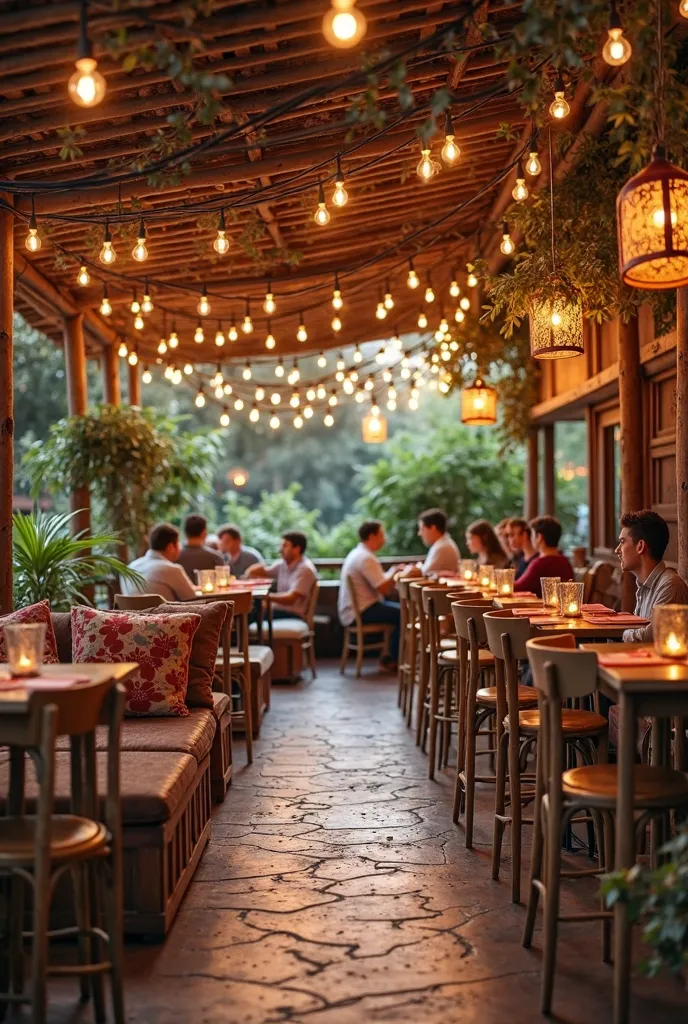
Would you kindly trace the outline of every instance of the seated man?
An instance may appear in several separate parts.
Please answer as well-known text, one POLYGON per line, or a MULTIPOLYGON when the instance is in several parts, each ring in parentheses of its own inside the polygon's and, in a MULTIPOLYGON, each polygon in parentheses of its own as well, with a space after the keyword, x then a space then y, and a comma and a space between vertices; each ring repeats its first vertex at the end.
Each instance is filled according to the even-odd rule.
POLYGON ((348 627, 355 622, 355 616, 352 589, 363 624, 391 624, 395 627, 390 639, 388 651, 381 663, 392 671, 396 671, 400 634, 400 606, 398 602, 388 601, 386 597, 394 586, 394 577, 400 566, 393 566, 385 572, 375 553, 383 547, 386 539, 383 524, 378 519, 362 522, 358 532, 360 543, 347 556, 343 563, 338 601, 338 613, 341 624, 348 627))
POLYGON ((312 590, 318 579, 317 570, 309 558, 304 557, 307 546, 307 537, 301 531, 286 531, 282 536, 280 551, 282 558, 268 567, 258 563, 249 566, 245 573, 247 577, 269 577, 277 581, 277 591, 270 594, 273 618, 286 618, 295 617, 305 619, 312 590))
POLYGON ((457 573, 459 569, 460 557, 459 549, 447 529, 447 517, 444 511, 438 508, 431 508, 420 514, 418 522, 418 533, 424 544, 429 549, 425 560, 419 569, 424 576, 457 573))
POLYGON ((217 535, 219 539, 219 549, 223 555, 233 575, 237 577, 244 576, 249 567, 256 564, 264 565, 264 559, 256 549, 243 545, 240 531, 234 524, 224 524, 218 528, 217 535))
POLYGON ((531 592, 542 597, 541 578, 546 577, 559 577, 562 582, 573 581, 574 575, 570 562, 558 549, 562 531, 559 521, 551 516, 541 516, 532 520, 530 526, 533 546, 540 555, 530 562, 529 566, 516 581, 514 587, 515 592, 531 592))
POLYGON ((516 517, 509 520, 506 529, 505 534, 509 549, 512 554, 510 566, 516 569, 516 579, 519 579, 531 562, 539 556, 537 550, 533 547, 530 529, 526 520, 516 517))
POLYGON ((204 516, 197 514, 189 514, 184 521, 184 531, 186 538, 186 542, 179 552, 177 560, 193 583, 197 582, 196 571, 211 569, 225 564, 223 557, 220 553, 206 546, 205 541, 207 534, 207 521, 204 516))
POLYGON ((121 580, 121 592, 125 595, 133 595, 140 592, 159 594, 166 602, 192 601, 197 598, 196 590, 181 565, 175 564, 180 551, 179 532, 172 524, 159 524, 152 529, 149 538, 149 547, 145 555, 131 562, 129 567, 140 573, 145 579, 145 586, 139 586, 127 580, 121 580))
MULTIPOLYGON (((620 560, 622 570, 629 571, 635 576, 637 584, 635 614, 651 620, 654 606, 668 604, 688 604, 688 586, 675 570, 665 565, 663 557, 669 542, 669 528, 663 517, 648 509, 622 514, 620 522, 621 526, 618 545, 615 551, 620 560)), ((623 635, 624 642, 651 642, 653 638, 652 621, 647 626, 626 630, 623 635)))

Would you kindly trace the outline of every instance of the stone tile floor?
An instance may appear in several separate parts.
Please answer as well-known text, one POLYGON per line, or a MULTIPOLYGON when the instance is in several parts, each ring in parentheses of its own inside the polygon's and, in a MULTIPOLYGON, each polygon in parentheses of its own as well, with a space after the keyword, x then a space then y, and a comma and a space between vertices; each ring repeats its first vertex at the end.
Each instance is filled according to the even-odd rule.
MULTIPOLYGON (((362 680, 344 679, 328 664, 315 682, 274 688, 272 708, 264 722, 253 766, 247 769, 241 743, 235 751, 236 775, 225 803, 214 812, 212 838, 168 940, 163 946, 128 945, 127 1017, 137 1024, 272 1024, 283 1021, 334 1024, 462 1022, 523 1024, 539 1020, 539 932, 531 952, 520 945, 524 911, 509 900, 508 873, 500 884, 489 880, 492 787, 485 787, 479 798, 475 850, 465 850, 462 830, 451 825, 452 769, 433 782, 427 779, 427 760, 416 748, 396 706, 396 680, 368 673, 362 680)), ((574 1024, 602 1024, 611 1020, 611 969, 601 962, 598 925, 561 925, 555 996, 556 1019, 574 1024)), ((677 983, 635 981, 632 1024, 686 1024, 688 1012, 685 993, 677 983)), ((74 989, 61 983, 52 993, 51 1024, 90 1019, 89 1010, 75 1008, 74 989)), ((565 883, 567 909, 581 909, 594 903, 594 882, 565 883)))

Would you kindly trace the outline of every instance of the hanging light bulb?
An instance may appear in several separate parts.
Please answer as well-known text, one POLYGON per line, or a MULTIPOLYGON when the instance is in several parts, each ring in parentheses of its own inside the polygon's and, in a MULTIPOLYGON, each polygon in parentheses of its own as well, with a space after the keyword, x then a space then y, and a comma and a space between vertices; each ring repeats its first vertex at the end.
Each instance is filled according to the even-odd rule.
POLYGON ((384 320, 387 315, 387 310, 382 300, 379 300, 377 304, 375 315, 378 320, 384 320))
POLYGON ((472 268, 469 266, 467 266, 468 274, 466 283, 468 287, 473 288, 478 285, 478 279, 472 268))
POLYGON ((390 287, 388 279, 385 284, 384 305, 386 310, 391 310, 394 306, 394 301, 390 287))
POLYGON ((98 105, 104 98, 106 91, 106 83, 104 78, 97 68, 97 62, 92 55, 92 48, 88 38, 87 25, 87 3, 82 2, 80 12, 80 30, 75 69, 68 82, 68 93, 71 100, 81 107, 92 107, 98 105))
POLYGON ((80 266, 77 276, 77 283, 82 287, 86 287, 90 282, 90 275, 86 266, 82 263, 80 266))
POLYGON ((232 386, 229 382, 225 381, 223 388, 224 394, 228 396, 232 394, 233 390, 232 386))
POLYGON ((427 280, 427 284, 426 289, 424 294, 424 298, 425 302, 429 303, 433 302, 435 298, 435 294, 431 284, 430 275, 428 271, 427 280))
POLYGON ((366 391, 372 391, 374 388, 374 380, 372 376, 369 376, 364 383, 364 387, 366 391))
POLYGON ((533 141, 525 167, 526 172, 532 177, 538 176, 541 172, 542 168, 535 141, 533 141))
POLYGON ((318 192, 318 205, 314 215, 314 222, 320 226, 324 226, 328 224, 330 220, 330 215, 328 210, 327 210, 322 182, 320 182, 318 192))
POLYGON ((356 402, 360 404, 365 400, 366 394, 365 390, 359 387, 356 392, 354 397, 356 402))
POLYGON ((146 238, 146 231, 143 219, 141 217, 138 230, 137 242, 132 251, 132 257, 138 262, 144 262, 148 257, 148 251, 145 244, 146 238))
POLYGON ((306 398, 308 402, 313 402, 316 398, 316 390, 311 387, 306 392, 306 398))
POLYGON ((141 308, 142 312, 149 315, 154 309, 154 305, 151 298, 148 282, 147 279, 144 286, 144 293, 141 308))
POLYGON ((242 374, 244 380, 247 381, 251 379, 252 375, 252 371, 250 361, 247 360, 244 368, 242 374))
POLYGON ((130 366, 136 366, 138 363, 138 354, 136 350, 132 350, 128 355, 127 360, 130 366))
POLYGON ((199 344, 204 342, 204 331, 200 320, 197 324, 194 335, 194 341, 199 344))
POLYGON ((112 313, 112 306, 109 299, 107 282, 103 287, 103 294, 100 306, 98 311, 104 316, 110 316, 112 313))
POLYGON ((335 407, 338 403, 337 395, 335 390, 333 388, 328 399, 328 403, 330 407, 335 407))
POLYGON ((463 296, 460 300, 459 305, 462 311, 467 312, 470 308, 470 301, 467 296, 463 296))
POLYGON ((342 384, 344 392, 348 395, 354 394, 355 387, 353 382, 348 378, 343 380, 342 384))
POLYGON ((612 0, 611 5, 608 32, 608 38, 602 50, 602 57, 609 66, 620 66, 624 64, 630 59, 632 52, 632 47, 624 35, 621 19, 617 9, 615 0, 612 0))
POLYGON ((290 374, 288 379, 290 384, 294 384, 299 381, 300 377, 300 372, 298 367, 298 363, 297 359, 294 359, 292 370, 290 374))
POLYGON ((182 372, 177 368, 175 368, 173 376, 172 381, 175 385, 179 385, 183 378, 182 372))
POLYGON ((428 324, 426 313, 422 310, 421 310, 418 317, 417 324, 420 329, 426 329, 428 324))
POLYGON ((312 418, 313 414, 313 410, 310 405, 306 405, 303 409, 303 416, 307 419, 312 418))
POLYGON ((450 114, 447 112, 445 119, 445 142, 441 151, 441 158, 445 165, 451 167, 459 159, 461 152, 460 147, 454 142, 455 136, 455 132, 450 114))
POLYGON ((357 344, 353 356, 353 360, 356 364, 362 362, 363 357, 358 345, 357 344))
POLYGON ((134 326, 136 330, 141 330, 145 327, 145 322, 141 313, 137 313, 134 320, 134 326))
POLYGON ((225 223, 224 210, 221 210, 219 215, 218 224, 217 235, 213 243, 213 247, 216 252, 221 255, 224 255, 228 252, 230 245, 229 241, 226 236, 226 227, 225 223))
POLYGON ((179 341, 178 336, 176 330, 176 326, 173 322, 172 330, 168 339, 168 344, 169 348, 174 349, 178 347, 179 341))
POLYGON ((279 417, 275 413, 270 419, 269 424, 272 429, 275 430, 279 429, 280 425, 280 421, 279 417))
POLYGON ((325 368, 327 365, 327 360, 324 354, 324 352, 320 352, 317 362, 318 368, 325 368))
POLYGON ((136 291, 133 291, 132 295, 133 295, 131 304, 130 305, 130 309, 133 314, 138 314, 141 310, 141 305, 137 298, 136 291))
POLYGON ((111 234, 107 220, 103 240, 103 244, 99 254, 99 259, 101 263, 108 266, 113 265, 116 259, 116 254, 112 243, 111 234))
POLYGON ((332 203, 339 208, 344 207, 348 201, 348 193, 344 185, 344 178, 341 167, 340 158, 338 154, 336 164, 335 189, 332 196, 332 203))
POLYGON ((452 272, 452 279, 450 284, 449 293, 452 298, 458 298, 461 290, 459 285, 456 279, 456 273, 454 269, 452 272))
POLYGON ((199 389, 198 393, 197 393, 195 401, 195 405, 199 408, 205 407, 206 401, 205 396, 203 390, 199 389))
POLYGON ((367 28, 367 22, 365 16, 355 8, 356 0, 331 0, 331 9, 325 14, 322 24, 323 35, 330 44, 338 48, 348 48, 357 44, 365 35, 367 28))
POLYGON ((235 342, 238 337, 238 332, 236 327, 234 313, 232 316, 229 330, 227 335, 230 342, 235 342))
POLYGON ((225 338, 224 334, 222 330, 221 322, 218 322, 217 330, 215 336, 215 345, 218 347, 223 347, 225 343, 225 338))
POLYGON ((431 152, 430 148, 424 148, 422 144, 421 149, 421 158, 416 167, 417 173, 422 182, 429 182, 435 176, 438 168, 435 162, 431 157, 431 152))
POLYGON ((173 372, 173 367, 168 363, 165 369, 164 374, 165 379, 170 380, 172 379, 173 372))
POLYGON ((144 384, 150 384, 152 381, 152 374, 149 368, 144 365, 141 379, 144 384))
POLYGON ((337 371, 335 375, 335 380, 339 383, 343 382, 345 378, 345 376, 344 371, 337 371))
POLYGON ((222 413, 220 417, 220 425, 223 427, 228 427, 230 424, 230 416, 227 408, 225 406, 222 413))
POLYGON ((449 329, 449 326, 445 316, 442 315, 439 325, 439 329, 443 335, 447 333, 449 329))
POLYGON ((381 364, 385 362, 387 355, 385 346, 383 345, 376 354, 375 358, 377 363, 381 364))
POLYGON ((419 287, 420 282, 417 274, 414 268, 413 260, 411 257, 409 260, 409 269, 407 279, 407 286, 411 289, 415 289, 419 287))
POLYGON ((340 353, 338 356, 336 364, 336 369, 339 371, 344 371, 346 364, 342 354, 340 353))
POLYGON ((207 294, 206 286, 204 284, 202 291, 201 296, 197 305, 197 311, 200 316, 208 316, 211 309, 207 294))
POLYGON ((214 392, 215 396, 218 400, 222 399, 224 396, 224 389, 222 385, 217 385, 214 392))
POLYGON ((163 338, 161 338, 158 344, 157 350, 160 355, 166 354, 168 348, 166 340, 163 338))
POLYGON ((273 350, 276 346, 276 339, 272 333, 270 321, 268 319, 267 328, 267 335, 265 341, 265 347, 269 350, 273 350))
POLYGON ((323 421, 325 426, 329 427, 333 426, 334 422, 334 417, 329 411, 324 417, 323 421))
POLYGON ((258 421, 260 417, 260 413, 258 408, 254 401, 250 411, 249 416, 249 420, 254 423, 258 421))
POLYGON ((465 319, 465 313, 461 308, 457 308, 454 315, 455 322, 462 323, 465 319))
POLYGON ((121 358, 126 358, 128 351, 127 345, 124 341, 120 341, 118 349, 118 356, 121 358))
POLYGON ((306 341, 308 337, 305 325, 303 321, 303 314, 299 313, 300 320, 296 336, 298 341, 302 343, 306 341))
POLYGON ((338 275, 335 271, 334 282, 334 287, 332 299, 332 306, 336 311, 340 311, 343 307, 343 300, 339 284, 338 275))
POLYGON ((281 356, 276 364, 274 372, 276 377, 280 378, 284 376, 285 370, 281 356))
POLYGON ((550 105, 549 110, 552 117, 558 120, 562 120, 566 118, 570 112, 570 107, 565 97, 565 87, 561 76, 557 76, 554 85, 554 99, 550 105))
POLYGON ((393 348, 397 351, 402 351, 403 347, 403 344, 399 334, 399 330, 396 326, 394 330, 394 335, 392 339, 392 344, 393 348))
POLYGON ((263 401, 265 397, 265 390, 263 386, 258 386, 255 391, 254 396, 255 401, 258 402, 263 401))
POLYGON ((186 362, 183 368, 183 371, 186 376, 190 376, 193 374, 194 368, 192 363, 186 362))
POLYGON ((210 383, 214 387, 222 385, 224 380, 220 364, 218 364, 215 376, 212 379, 210 383))
POLYGON ((297 429, 302 429, 304 421, 301 415, 297 414, 294 418, 293 422, 293 426, 297 429))
POLYGON ((274 300, 274 295, 271 289, 271 282, 268 282, 267 289, 263 305, 263 308, 266 314, 271 315, 275 313, 276 309, 276 304, 274 300))
POLYGON ((503 234, 502 241, 500 245, 500 251, 505 255, 510 255, 514 252, 515 248, 513 241, 510 236, 508 223, 504 220, 503 225, 503 234))
POLYGON ((337 333, 342 329, 342 322, 339 316, 335 314, 335 315, 332 319, 331 323, 331 327, 334 332, 337 333))
POLYGON ((253 323, 250 314, 250 301, 248 298, 246 301, 246 309, 244 318, 242 324, 242 332, 246 334, 252 333, 253 329, 253 323))
POLYGON ((241 398, 237 398, 234 402, 234 409, 237 411, 242 411, 244 407, 244 403, 242 399, 241 398))
POLYGON ((293 408, 298 408, 300 404, 300 396, 298 391, 294 391, 291 396, 290 401, 290 406, 293 408))
POLYGON ((281 402, 281 396, 279 392, 273 392, 270 397, 271 404, 278 406, 281 402))
POLYGON ((316 391, 316 396, 318 400, 323 400, 327 395, 326 389, 325 389, 324 385, 320 384, 316 391))
POLYGON ((528 197, 529 191, 525 183, 525 177, 521 160, 519 160, 517 165, 516 176, 516 182, 512 191, 512 196, 515 201, 520 203, 525 201, 528 197))

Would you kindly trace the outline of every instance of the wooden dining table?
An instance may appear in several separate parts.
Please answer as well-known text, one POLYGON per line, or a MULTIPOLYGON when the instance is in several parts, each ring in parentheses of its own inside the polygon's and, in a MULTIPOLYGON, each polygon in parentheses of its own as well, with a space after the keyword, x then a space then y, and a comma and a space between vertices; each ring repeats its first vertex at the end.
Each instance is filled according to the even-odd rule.
MULTIPOLYGON (((652 718, 651 763, 656 764, 666 763, 669 733, 669 719, 676 717, 681 720, 681 728, 677 728, 674 746, 674 764, 682 769, 685 763, 685 736, 683 720, 688 714, 688 661, 668 662, 606 666, 598 662, 598 683, 600 692, 618 705, 617 796, 615 826, 615 868, 619 870, 631 868, 635 862, 635 827, 633 811, 633 786, 636 749, 636 721, 644 716, 652 718)), ((625 1024, 629 1019, 631 963, 631 929, 625 904, 621 900, 615 904, 614 993, 613 1024, 625 1024)), ((582 644, 582 650, 593 652, 600 656, 637 650, 652 650, 652 644, 592 644, 582 644)))
MULTIPOLYGON (((138 663, 66 663, 43 665, 41 669, 41 675, 30 680, 12 679, 7 663, 0 663, 0 716, 9 718, 26 714, 29 710, 31 694, 34 690, 34 683, 44 691, 51 688, 52 680, 56 680, 55 689, 60 689, 60 681, 68 682, 76 677, 83 677, 85 683, 106 682, 109 678, 113 684, 125 681, 138 667, 138 663)), ((72 685, 78 687, 78 682, 72 685)))

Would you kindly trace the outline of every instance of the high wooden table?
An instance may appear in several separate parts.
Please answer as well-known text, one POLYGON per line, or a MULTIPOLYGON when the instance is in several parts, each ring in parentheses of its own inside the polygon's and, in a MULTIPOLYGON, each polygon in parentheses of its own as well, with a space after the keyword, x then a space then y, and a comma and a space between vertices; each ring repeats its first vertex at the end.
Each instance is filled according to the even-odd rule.
MULTIPOLYGON (((688 663, 668 662, 664 665, 609 667, 598 664, 598 681, 600 691, 617 704, 619 711, 619 744, 617 752, 617 804, 615 826, 615 866, 617 870, 632 867, 635 862, 635 834, 633 812, 633 783, 637 717, 646 716, 653 718, 652 764, 661 763, 665 746, 661 738, 667 718, 688 716, 688 663)), ((614 1024, 626 1024, 629 1017, 631 962, 631 932, 625 905, 620 900, 615 906, 614 993, 614 1024)), ((582 649, 600 654, 652 647, 648 644, 618 644, 583 644, 582 649)), ((679 742, 676 753, 682 765, 683 742, 679 742)))
MULTIPOLYGON (((113 684, 125 681, 138 667, 138 663, 121 663, 117 664, 103 663, 79 663, 65 664, 48 664, 42 667, 42 675, 50 679, 71 678, 78 676, 85 677, 89 683, 111 680, 113 684)), ((31 689, 26 685, 16 686, 17 680, 10 680, 9 667, 6 663, 0 663, 0 716, 7 717, 26 714, 29 708, 31 689), (9 680, 12 684, 11 688, 7 688, 9 680)), ((78 689, 78 683, 69 689, 78 689)))

